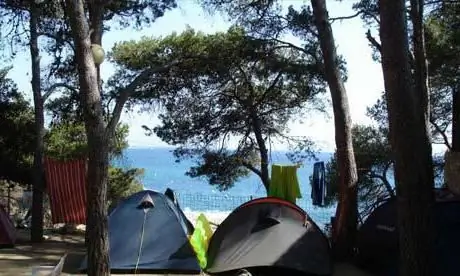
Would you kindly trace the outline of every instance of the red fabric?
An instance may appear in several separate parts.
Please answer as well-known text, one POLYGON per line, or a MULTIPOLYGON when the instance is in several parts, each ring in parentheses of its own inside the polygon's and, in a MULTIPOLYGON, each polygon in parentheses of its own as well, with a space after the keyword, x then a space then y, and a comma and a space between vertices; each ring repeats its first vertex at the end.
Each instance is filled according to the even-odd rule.
POLYGON ((86 224, 86 161, 84 160, 60 161, 49 158, 45 158, 46 179, 48 192, 49 193, 52 216, 52 221, 54 224, 59 223, 63 223, 86 224))
POLYGON ((7 213, 4 208, 0 204, 0 246, 7 246, 14 245, 16 238, 16 231, 14 225, 10 219, 7 213))

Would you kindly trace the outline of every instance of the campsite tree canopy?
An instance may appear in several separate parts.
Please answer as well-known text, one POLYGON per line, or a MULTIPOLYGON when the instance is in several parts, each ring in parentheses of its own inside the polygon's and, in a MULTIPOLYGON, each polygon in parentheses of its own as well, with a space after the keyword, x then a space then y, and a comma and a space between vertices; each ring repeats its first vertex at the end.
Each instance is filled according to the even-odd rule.
MULTIPOLYGON (((460 62, 458 56, 460 33, 457 27, 460 23, 458 16, 460 4, 453 1, 433 1, 426 4, 427 8, 427 15, 424 22, 425 29, 426 51, 427 58, 429 62, 430 104, 430 125, 433 143, 436 144, 444 144, 448 150, 452 147, 451 142, 457 139, 450 139, 451 131, 457 128, 454 124, 453 116, 457 105, 460 109, 460 105, 455 103, 454 96, 459 87, 457 75, 460 62)), ((369 1, 365 0, 357 3, 354 7, 360 14, 364 21, 371 26, 378 24, 377 17, 376 0, 369 1)), ((388 128, 388 120, 386 108, 386 100, 382 93, 382 97, 371 107, 368 110, 369 115, 374 118, 381 127, 388 128)), ((381 45, 372 35, 369 30, 367 37, 375 52, 376 61, 380 59, 380 53, 381 45)))
MULTIPOLYGON (((391 151, 387 135, 378 128, 372 126, 360 125, 355 125, 352 130, 355 158, 357 163, 358 181, 358 197, 360 218, 366 217, 376 207, 385 200, 395 195, 393 184, 390 182, 393 160, 391 157, 391 151)), ((338 195, 338 174, 336 156, 334 155, 326 164, 326 173, 325 178, 328 185, 328 193, 326 199, 326 205, 329 206, 337 201, 338 195)))
MULTIPOLYGON (((57 124, 52 124, 48 130, 45 137, 46 151, 46 155, 56 159, 65 160, 79 158, 87 156, 88 148, 84 123, 76 123, 72 121, 62 121, 57 124)), ((112 206, 117 203, 120 199, 138 191, 142 190, 143 187, 140 181, 144 171, 144 169, 119 166, 115 164, 109 167, 108 176, 107 207, 112 206)), ((114 142, 110 151, 111 161, 117 161, 123 158, 123 152, 128 146, 127 138, 129 133, 129 127, 125 124, 120 124, 114 136, 114 142)))
POLYGON ((0 136, 0 180, 4 180, 23 184, 30 183, 32 175, 31 174, 35 135, 33 130, 34 120, 33 109, 28 102, 18 90, 16 85, 12 80, 7 78, 8 68, 0 68, 0 129, 9 131, 1 131, 0 136))
MULTIPOLYGON (((137 83, 136 79, 128 85, 127 83, 116 92, 117 97, 112 110, 108 116, 104 116, 102 101, 103 95, 101 88, 100 64, 96 64, 92 54, 91 44, 101 45, 103 33, 108 27, 109 21, 121 23, 122 27, 130 26, 139 27, 147 25, 163 15, 166 11, 176 7, 175 0, 125 1, 111 1, 107 0, 99 1, 76 1, 66 0, 64 7, 64 12, 70 27, 74 50, 74 60, 77 66, 80 97, 88 143, 88 205, 87 212, 88 216, 86 232, 88 255, 88 275, 109 275, 109 269, 107 227, 107 211, 106 204, 110 146, 124 106, 132 91, 136 89, 137 83)), ((148 75, 152 72, 143 72, 138 78, 148 75)), ((158 71, 163 68, 154 68, 158 71)))
MULTIPOLYGON (((160 105, 160 125, 152 129, 145 127, 169 144, 177 147, 174 152, 177 159, 195 158, 197 165, 191 168, 187 174, 193 177, 207 177, 210 184, 222 189, 228 189, 239 178, 251 172, 259 176, 266 189, 269 185, 268 169, 270 146, 273 142, 280 142, 290 146, 294 153, 310 153, 312 143, 305 137, 294 137, 289 135, 288 123, 295 116, 306 112, 310 109, 323 110, 320 94, 325 91, 324 80, 317 54, 317 45, 308 45, 311 54, 296 50, 279 43, 251 38, 240 28, 234 27, 225 32, 208 35, 189 29, 180 34, 174 34, 161 38, 145 38, 138 42, 132 41, 121 43, 114 48, 112 56, 120 67, 117 74, 112 81, 114 86, 137 72, 159 64, 178 63, 168 70, 149 76, 137 89, 133 101, 155 106, 160 105), (236 149, 229 149, 229 141, 232 137, 237 140, 236 149)), ((294 154, 290 156, 294 161, 305 154, 294 154)))
MULTIPOLYGON (((458 5, 451 3, 444 3, 440 7, 438 3, 428 5, 429 10, 425 22, 426 44, 427 57, 429 62, 430 94, 430 126, 433 144, 445 145, 446 149, 451 149, 452 145, 450 137, 453 126, 453 111, 455 104, 452 103, 456 85, 456 73, 459 67, 459 61, 457 57, 457 53, 459 34, 455 26, 460 23, 458 17, 453 16, 458 5)), ((378 177, 369 182, 367 177, 363 178, 363 172, 367 173, 367 168, 363 171, 363 164, 359 160, 364 156, 374 156, 376 152, 386 152, 385 160, 393 161, 389 151, 384 150, 389 144, 388 138, 378 139, 385 143, 373 144, 373 139, 368 140, 365 147, 361 146, 359 141, 354 141, 355 153, 358 165, 359 182, 362 188, 373 185, 375 190, 382 190, 380 158, 376 158, 373 164, 369 164, 370 173, 378 177), (364 178, 366 185, 362 184, 364 178)), ((388 119, 386 98, 383 92, 381 97, 371 106, 367 110, 367 116, 373 120, 377 127, 371 132, 378 132, 381 137, 388 137, 388 119)), ((354 7, 370 27, 379 22, 374 19, 378 17, 375 2, 371 1, 362 1, 354 7)), ((336 165, 333 157, 327 165, 327 176, 332 187, 328 198, 330 203, 335 202, 338 196, 335 187, 336 172, 334 168, 336 165)), ((443 156, 434 156, 435 185, 440 186, 444 184, 442 176, 444 163, 443 156)), ((380 61, 380 43, 368 32, 367 36, 375 52, 374 56, 376 61, 380 61)), ((373 206, 380 201, 373 197, 365 198, 360 194, 360 206, 373 206)), ((356 133, 354 139, 359 140, 360 134, 356 133)))
MULTIPOLYGON (((32 174, 32 163, 35 146, 33 108, 16 86, 14 82, 6 77, 9 68, 0 69, 0 128, 9 130, 1 133, 0 144, 0 179, 24 186, 31 184, 32 174)), ((77 124, 72 121, 64 121, 60 120, 58 124, 53 124, 46 129, 45 142, 45 152, 47 156, 58 159, 68 159, 79 158, 87 154, 87 145, 85 129, 83 123, 77 124)), ((108 204, 115 203, 121 198, 142 189, 139 179, 143 174, 143 169, 111 166, 109 170, 108 204)), ((123 158, 122 152, 127 146, 128 125, 121 125, 116 132, 115 145, 111 152, 113 158, 123 158)))
MULTIPOLYGON (((54 1, 50 0, 38 1, 7 0, 0 3, 2 25, 13 28, 11 32, 7 31, 11 36, 12 45, 30 46, 31 58, 33 65, 35 103, 39 120, 35 120, 37 126, 41 124, 44 113, 38 111, 43 105, 45 98, 53 92, 58 91, 78 90, 85 83, 79 83, 75 77, 77 61, 82 61, 82 56, 77 54, 78 42, 74 43, 70 26, 72 21, 72 9, 68 9, 69 1, 54 1), (45 75, 40 73, 39 54, 50 53, 53 58, 47 78, 40 78, 45 75), (32 28, 24 30, 23 25, 32 28), (24 35, 28 30, 30 35, 24 35), (39 46, 38 37, 41 37, 39 46)), ((137 27, 149 25, 157 18, 162 16, 166 10, 176 7, 175 0, 125 1, 110 1, 86 1, 80 2, 87 10, 83 16, 90 16, 91 43, 101 44, 103 31, 108 29, 107 22, 112 22, 111 26, 131 27, 137 27)), ((89 264, 89 274, 104 275, 107 262, 103 261, 106 255, 100 251, 94 258, 89 258, 94 265, 89 264), (98 274, 94 272, 98 264, 101 268, 98 274)), ((41 220, 42 208, 35 208, 32 215, 35 240, 42 239, 42 227, 36 227, 41 220)), ((100 246, 102 251, 106 251, 97 241, 101 240, 102 234, 89 235, 95 240, 88 243, 90 248, 89 252, 92 257, 93 248, 100 246)), ((89 185, 96 188, 100 187, 104 190, 107 169, 102 169, 103 180, 93 180, 103 184, 97 185, 89 185)), ((118 121, 119 116, 113 116, 111 131, 113 133, 118 121)), ((89 218, 96 213, 91 210, 91 191, 89 201, 89 218)), ((100 199, 100 208, 104 209, 105 199, 100 199)), ((90 166, 90 174, 99 169, 94 166, 90 166)), ((93 223, 90 222, 87 227, 88 232, 91 232, 93 223)), ((104 223, 104 219, 94 219, 95 223, 104 223)), ((105 142, 102 147, 93 147, 97 151, 104 148, 105 142)), ((87 139, 91 145, 92 138, 89 134, 87 139)), ((100 76, 98 71, 97 85, 99 84, 100 76)), ((34 198, 38 199, 38 193, 34 193, 34 198)), ((41 160, 36 153, 36 160, 41 160)), ((36 150, 44 149, 43 145, 36 150)), ((119 114, 122 110, 118 111, 113 113, 119 114)), ((41 200, 34 200, 34 202, 41 202, 41 200)), ((79 108, 85 107, 82 103, 79 108)), ((96 178, 90 176, 91 180, 96 178)), ((105 197, 104 193, 99 194, 105 197)))
MULTIPOLYGON (((6 26, 4 34, 8 38, 1 41, 5 43, 10 40, 10 53, 15 53, 28 47, 31 55, 32 73, 32 86, 34 94, 35 122, 37 131, 40 135, 36 135, 35 172, 38 174, 34 178, 37 187, 34 194, 32 218, 32 239, 38 241, 42 239, 43 229, 42 220, 42 195, 40 185, 43 178, 39 176, 43 171, 42 157, 44 148, 43 142, 44 124, 43 105, 48 97, 54 92, 66 92, 78 90, 78 82, 76 78, 75 46, 72 40, 65 1, 57 1, 49 0, 39 1, 8 0, 0 2, 0 25, 6 26), (45 52, 51 55, 52 59, 46 72, 42 71, 45 67, 40 62, 40 58, 45 52)), ((111 26, 128 27, 139 27, 149 25, 157 18, 162 16, 165 11, 176 6, 175 0, 151 0, 147 1, 98 1, 94 3, 90 1, 84 1, 86 6, 91 10, 90 14, 92 23, 92 43, 101 44, 102 32, 109 29, 103 22, 110 22, 111 26)))
MULTIPOLYGON (((357 196, 358 189, 357 184, 358 177, 352 137, 352 126, 350 110, 344 79, 340 71, 340 65, 336 49, 334 37, 325 0, 311 0, 312 12, 324 62, 325 73, 331 95, 334 118, 336 153, 337 166, 339 173, 338 181, 340 195, 336 212, 336 220, 333 233, 333 242, 335 258, 341 260, 348 259, 353 255, 357 226, 358 203, 357 196)), ((304 13, 303 18, 308 18, 309 9, 303 7, 302 12, 304 13)))
POLYGON ((341 258, 352 254, 352 245, 356 231, 357 197, 356 183, 357 179, 356 164, 353 152, 351 122, 346 90, 344 84, 346 77, 344 70, 344 64, 337 52, 326 5, 326 1, 311 0, 311 6, 303 4, 299 6, 290 5, 287 9, 281 1, 255 1, 209 0, 201 0, 202 6, 211 11, 216 10, 224 12, 232 23, 242 26, 252 36, 269 41, 275 41, 287 47, 308 53, 311 48, 304 45, 317 45, 321 49, 319 59, 331 93, 335 130, 335 140, 338 151, 338 161, 340 173, 340 200, 337 208, 333 240, 336 257, 341 258), (294 42, 286 36, 293 36, 301 42, 294 42))
POLYGON ((386 1, 379 0, 379 7, 381 53, 382 67, 386 96, 388 103, 389 135, 394 161, 395 178, 398 197, 398 226, 400 257, 401 263, 399 269, 401 275, 432 275, 435 267, 433 260, 435 234, 433 212, 434 198, 433 191, 434 181, 431 142, 431 136, 428 130, 429 118, 429 98, 427 86, 428 81, 423 22, 423 1, 410 0, 410 19, 412 23, 412 30, 408 32, 407 13, 404 0, 386 1), (413 59, 411 54, 408 40, 409 32, 413 39, 413 59))
MULTIPOLYGON (((86 137, 82 123, 83 118, 78 103, 78 94, 75 73, 74 55, 70 54, 73 50, 73 46, 68 27, 65 21, 61 3, 54 1, 45 1, 39 4, 29 1, 5 1, 0 4, 0 10, 2 17, 0 24, 4 25, 4 38, 0 43, 4 52, 14 57, 16 53, 24 50, 30 44, 31 58, 34 64, 32 67, 35 116, 35 130, 30 126, 26 129, 18 125, 16 129, 29 133, 30 139, 37 139, 37 132, 42 133, 32 148, 38 160, 42 160, 43 153, 54 158, 78 158, 87 153, 86 137), (48 110, 52 116, 52 122, 48 130, 44 123, 44 114, 48 110), (47 64, 41 63, 37 55, 51 55, 51 61, 47 64), (40 44, 37 43, 40 36, 40 44), (13 42, 7 45, 7 41, 13 42), (23 35, 27 33, 32 35, 23 35)), ((42 172, 42 162, 35 162, 36 169, 28 168, 26 172, 18 174, 14 177, 7 177, 12 181, 19 182, 18 176, 22 179, 21 184, 30 185, 34 178, 40 181, 45 177, 39 176, 32 177, 33 173, 42 172)), ((127 126, 119 126, 116 131, 116 142, 112 149, 111 154, 120 155, 122 150, 126 148, 127 126)), ((33 210, 33 215, 32 231, 34 240, 41 240, 42 231, 37 231, 37 220, 42 221, 41 216, 37 217, 37 213, 42 214, 41 208, 34 205, 33 210)), ((118 178, 122 176, 128 177, 134 173, 137 177, 142 171, 137 169, 111 168, 111 172, 116 172, 118 178)), ((110 189, 116 186, 124 187, 129 184, 113 181, 114 175, 110 174, 110 189)), ((20 144, 8 141, 8 149, 20 148, 20 144)), ((23 146, 32 143, 32 141, 22 141, 23 146)), ((21 166, 13 162, 8 162, 9 166, 21 166)), ((139 183, 132 182, 134 187, 140 187, 139 183)), ((10 174, 16 170, 11 169, 6 170, 10 174)), ((41 192, 43 188, 36 189, 41 192)))
POLYGON ((40 22, 42 17, 47 18, 51 15, 52 20, 54 19, 55 3, 46 3, 46 9, 41 9, 39 1, 3 1, 0 5, 0 12, 2 15, 0 21, 0 26, 4 27, 9 29, 7 37, 11 39, 10 49, 13 54, 20 48, 28 45, 31 59, 31 68, 34 115, 35 141, 35 148, 33 156, 33 176, 32 180, 33 184, 32 217, 32 223, 31 240, 35 242, 43 241, 43 213, 44 169, 43 165, 44 145, 45 123, 43 103, 45 98, 42 94, 41 62, 39 45, 40 25, 47 25, 40 22), (21 35, 25 33, 27 33, 27 36, 21 35))
POLYGON ((446 1, 431 12, 426 22, 427 38, 427 54, 429 58, 429 62, 430 84, 432 89, 431 98, 437 103, 439 103, 438 108, 432 107, 432 122, 438 122, 439 128, 439 132, 446 146, 453 151, 460 152, 460 99, 459 95, 460 91, 460 58, 458 54, 460 50, 460 19, 459 15, 460 11, 460 2, 450 4, 446 1), (444 134, 450 125, 451 132, 451 139, 445 138, 450 136, 444 134), (437 98, 432 94, 436 92, 437 98), (451 141, 450 148, 448 141, 451 141))

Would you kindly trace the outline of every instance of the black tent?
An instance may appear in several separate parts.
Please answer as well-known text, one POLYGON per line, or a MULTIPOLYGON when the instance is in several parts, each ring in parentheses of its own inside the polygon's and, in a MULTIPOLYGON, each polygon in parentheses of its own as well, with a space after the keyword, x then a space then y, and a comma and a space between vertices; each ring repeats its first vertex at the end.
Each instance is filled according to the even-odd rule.
POLYGON ((254 199, 242 205, 233 211, 217 228, 210 241, 208 249, 208 265, 206 271, 211 274, 223 274, 232 273, 241 269, 246 269, 254 275, 260 274, 265 275, 332 275, 332 270, 329 243, 326 237, 306 213, 296 205, 284 200, 272 197, 254 199))
POLYGON ((190 235, 194 232, 194 227, 192 223, 188 220, 180 207, 176 194, 172 189, 168 188, 165 191, 165 195, 170 199, 177 208, 175 209, 178 211, 179 215, 179 217, 183 218, 182 222, 183 221, 187 229, 187 234, 190 235))
MULTIPOLYGON (((357 244, 358 253, 357 257, 357 261, 360 266, 378 275, 394 276, 398 275, 398 259, 399 253, 397 223, 397 199, 391 199, 378 207, 372 212, 360 228, 358 233, 357 244)), ((450 276, 451 275, 458 275, 460 256, 460 200, 457 198, 451 199, 441 198, 439 189, 437 192, 437 200, 435 206, 435 222, 436 230, 435 253, 436 275, 450 276)))
MULTIPOLYGON (((154 191, 145 190, 130 196, 119 203, 109 216, 109 243, 110 249, 109 253, 111 273, 118 273, 183 273, 200 273, 200 268, 187 236, 192 234, 191 224, 180 209, 178 205, 173 202, 170 197, 154 191)), ((86 270, 86 258, 82 265, 82 270, 86 270)))

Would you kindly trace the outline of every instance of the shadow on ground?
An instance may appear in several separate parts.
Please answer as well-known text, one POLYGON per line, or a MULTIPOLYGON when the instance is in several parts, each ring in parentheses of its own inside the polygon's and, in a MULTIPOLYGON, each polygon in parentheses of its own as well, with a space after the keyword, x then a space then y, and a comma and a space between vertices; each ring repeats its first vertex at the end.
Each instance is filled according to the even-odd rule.
POLYGON ((43 265, 56 265, 61 257, 67 253, 68 257, 64 267, 64 273, 75 273, 84 254, 84 236, 80 234, 74 234, 64 235, 52 234, 48 235, 48 239, 41 243, 37 244, 33 244, 28 241, 29 232, 25 230, 19 230, 17 245, 13 248, 4 248, 0 249, 0 275, 30 275, 33 267, 43 265))
MULTIPOLYGON (((32 244, 28 242, 29 234, 26 230, 19 230, 19 237, 17 245, 13 248, 0 248, 0 276, 25 275, 31 275, 32 267, 43 265, 56 265, 64 254, 68 254, 66 260, 63 271, 63 275, 78 275, 78 269, 85 255, 84 239, 84 235, 80 234, 69 234, 65 235, 57 234, 49 234, 47 240, 38 244, 32 244)), ((364 272, 349 264, 336 264, 334 276, 372 276, 364 272)))

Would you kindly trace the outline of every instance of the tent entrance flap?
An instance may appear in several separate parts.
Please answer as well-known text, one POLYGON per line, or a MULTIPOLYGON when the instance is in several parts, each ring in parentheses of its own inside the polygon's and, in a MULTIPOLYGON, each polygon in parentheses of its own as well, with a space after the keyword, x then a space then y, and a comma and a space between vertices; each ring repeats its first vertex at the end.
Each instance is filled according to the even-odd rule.
POLYGON ((154 203, 153 200, 149 194, 146 194, 142 199, 139 204, 138 207, 140 209, 150 209, 154 207, 154 203))

